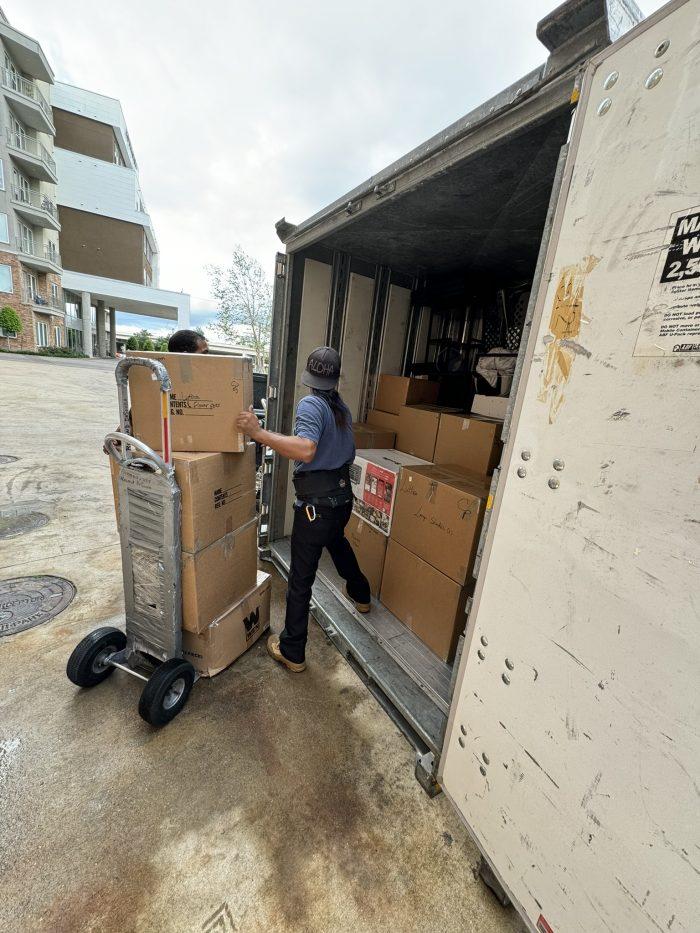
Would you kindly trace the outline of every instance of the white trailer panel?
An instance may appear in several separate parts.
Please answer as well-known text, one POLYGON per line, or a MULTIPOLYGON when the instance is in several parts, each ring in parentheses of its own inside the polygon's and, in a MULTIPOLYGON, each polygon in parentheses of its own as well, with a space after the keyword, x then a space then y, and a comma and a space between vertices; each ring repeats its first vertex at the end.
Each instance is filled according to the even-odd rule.
POLYGON ((698 737, 699 553, 698 465, 699 301, 684 300, 700 283, 698 262, 679 281, 689 289, 673 292, 659 281, 664 268, 696 245, 678 246, 678 218, 693 214, 700 201, 700 0, 672 3, 592 61, 586 73, 555 223, 534 310, 533 325, 485 547, 443 751, 440 781, 533 930, 607 932, 699 931, 698 737), (663 320, 685 326, 672 340, 658 339, 658 355, 648 354, 663 320))

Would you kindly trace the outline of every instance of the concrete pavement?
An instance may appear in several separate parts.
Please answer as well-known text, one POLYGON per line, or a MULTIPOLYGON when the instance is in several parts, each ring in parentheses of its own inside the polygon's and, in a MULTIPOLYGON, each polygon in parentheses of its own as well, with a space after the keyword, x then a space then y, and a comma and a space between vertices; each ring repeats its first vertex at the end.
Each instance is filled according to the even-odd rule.
MULTIPOLYGON (((166 729, 154 732, 137 715, 139 683, 119 672, 92 691, 78 691, 65 677, 66 658, 81 636, 101 624, 122 624, 121 569, 108 466, 101 449, 103 435, 118 422, 112 362, 0 356, 3 402, 0 454, 19 458, 0 466, 0 506, 27 503, 48 517, 46 525, 0 542, 0 578, 52 573, 71 580, 78 592, 70 606, 49 623, 0 640, 0 929, 23 931, 307 931, 371 933, 379 930, 511 933, 525 929, 512 910, 503 910, 474 875, 478 855, 444 796, 429 800, 413 777, 413 751, 347 664, 312 622, 307 673, 295 676, 273 665, 264 652, 264 639, 218 678, 198 683, 184 712, 166 729)), ((284 584, 274 575, 273 628, 282 628, 284 584)))

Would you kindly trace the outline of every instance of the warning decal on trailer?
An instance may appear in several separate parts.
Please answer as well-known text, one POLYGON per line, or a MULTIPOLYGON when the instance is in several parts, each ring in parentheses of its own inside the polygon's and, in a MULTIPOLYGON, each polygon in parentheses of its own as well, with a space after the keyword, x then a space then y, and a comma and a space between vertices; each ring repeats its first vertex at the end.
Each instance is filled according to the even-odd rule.
POLYGON ((670 240, 662 250, 655 272, 634 351, 634 356, 659 356, 676 358, 689 355, 700 355, 700 206, 691 210, 672 214, 669 221, 670 240))

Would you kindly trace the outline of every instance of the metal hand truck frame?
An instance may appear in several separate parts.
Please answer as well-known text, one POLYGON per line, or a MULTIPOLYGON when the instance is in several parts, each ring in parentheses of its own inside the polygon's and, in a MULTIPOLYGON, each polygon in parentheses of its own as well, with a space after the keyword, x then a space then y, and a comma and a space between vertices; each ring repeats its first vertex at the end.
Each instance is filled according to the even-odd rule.
POLYGON ((180 512, 180 491, 176 481, 172 461, 170 422, 170 379, 164 365, 152 359, 134 357, 120 360, 115 371, 118 393, 120 430, 106 435, 104 448, 119 468, 117 481, 120 535, 126 621, 125 632, 113 627, 100 627, 89 634, 74 648, 67 665, 67 675, 72 682, 83 688, 96 686, 118 668, 145 682, 139 703, 139 715, 153 726, 163 726, 181 711, 198 676, 194 668, 182 655, 182 627, 180 512), (128 382, 128 371, 135 366, 147 367, 160 388, 162 457, 131 434, 128 382))

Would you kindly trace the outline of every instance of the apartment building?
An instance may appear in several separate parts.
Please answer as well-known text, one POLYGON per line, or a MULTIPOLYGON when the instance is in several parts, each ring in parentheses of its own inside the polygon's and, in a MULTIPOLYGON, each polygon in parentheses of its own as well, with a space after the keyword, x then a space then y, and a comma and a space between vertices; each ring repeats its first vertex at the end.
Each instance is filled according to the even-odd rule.
POLYGON ((116 312, 121 311, 177 320, 179 326, 189 326, 189 295, 159 289, 159 250, 152 222, 146 208, 139 181, 138 168, 120 102, 114 98, 56 81, 51 92, 55 130, 55 158, 59 182, 58 193, 67 341, 70 346, 82 348, 89 355, 114 355, 116 351, 116 312))
POLYGON ((50 101, 54 75, 39 43, 12 27, 0 9, 0 308, 11 307, 17 312, 22 323, 21 331, 0 331, 3 345, 15 349, 33 349, 44 346, 61 346, 65 344, 64 308, 61 290, 61 259, 59 247, 60 223, 56 200, 57 170, 54 154, 55 129, 50 101))

